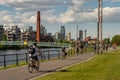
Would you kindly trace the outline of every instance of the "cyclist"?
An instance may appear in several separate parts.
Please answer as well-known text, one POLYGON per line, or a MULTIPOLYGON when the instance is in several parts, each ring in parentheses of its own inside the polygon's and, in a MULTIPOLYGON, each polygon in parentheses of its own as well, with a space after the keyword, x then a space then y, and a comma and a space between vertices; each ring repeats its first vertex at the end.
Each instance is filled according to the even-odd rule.
POLYGON ((28 71, 31 72, 33 71, 33 67, 36 71, 39 71, 40 63, 38 58, 39 50, 35 42, 32 47, 31 45, 29 49, 29 54, 32 54, 28 57, 30 57, 30 60, 28 66, 28 71))
POLYGON ((31 54, 31 58, 32 58, 37 61, 38 61, 38 58, 39 50, 36 43, 34 43, 32 47, 31 45, 29 49, 29 54, 31 54))

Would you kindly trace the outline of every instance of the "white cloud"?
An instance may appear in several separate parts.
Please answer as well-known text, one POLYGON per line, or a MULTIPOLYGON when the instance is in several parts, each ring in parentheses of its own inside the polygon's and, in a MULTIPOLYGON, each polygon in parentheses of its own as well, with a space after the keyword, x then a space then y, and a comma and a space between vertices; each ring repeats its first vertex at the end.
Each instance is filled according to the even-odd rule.
POLYGON ((111 2, 120 2, 120 0, 111 0, 111 2))
MULTIPOLYGON (((50 22, 55 23, 60 22, 58 23, 63 23, 78 22, 97 22, 98 12, 97 8, 95 9, 91 12, 77 12, 77 13, 73 11, 75 10, 69 10, 64 13, 57 15, 53 15, 55 14, 49 13, 51 14, 46 16, 49 18, 45 18, 50 22)), ((109 23, 114 22, 120 22, 120 7, 111 7, 113 8, 109 7, 105 7, 104 9, 103 7, 103 18, 104 22, 111 22, 109 23)))
POLYGON ((9 26, 16 25, 21 25, 22 24, 24 26, 28 26, 34 24, 35 26, 36 20, 36 13, 32 12, 28 12, 24 13, 20 14, 22 13, 14 13, 14 14, 10 12, 6 11, 2 11, 0 12, 1 16, 0 14, 1 19, 0 20, 0 24, 11 25, 9 26))
MULTIPOLYGON (((93 9, 89 8, 91 9, 91 12, 81 12, 82 5, 86 2, 82 0, 80 1, 75 1, 71 0, 71 2, 70 1, 70 0, 66 1, 69 3, 63 2, 63 0, 55 0, 57 1, 53 0, 52 1, 50 0, 36 0, 36 2, 32 0, 1 0, 0 2, 1 2, 0 4, 5 4, 11 6, 12 6, 18 11, 14 12, 6 11, 1 11, 0 14, 1 14, 0 17, 1 17, 0 24, 4 23, 8 24, 9 23, 20 24, 25 25, 23 24, 29 25, 36 24, 36 10, 42 9, 46 9, 46 11, 42 12, 41 13, 41 20, 43 21, 47 21, 49 23, 55 23, 53 24, 60 23, 66 23, 83 22, 96 22, 97 20, 97 10, 98 12, 97 8, 93 9), (57 14, 55 14, 55 11, 53 7, 61 5, 65 6, 62 4, 64 3, 69 5, 67 6, 69 6, 67 11, 57 14), (71 4, 72 1, 73 4, 71 4), (25 12, 20 12, 23 11, 25 12), (48 9, 50 10, 47 10, 48 9)), ((105 22, 120 22, 120 7, 106 7, 103 9, 104 21, 105 22)), ((119 0, 114 0, 117 1, 119 0)))
POLYGON ((103 9, 104 13, 103 12, 104 16, 104 21, 107 22, 120 22, 120 7, 111 7, 113 8, 109 7, 107 7, 103 9))
POLYGON ((32 10, 47 10, 53 8, 57 6, 62 5, 64 4, 64 0, 1 0, 0 3, 0 4, 8 6, 12 6, 15 10, 21 10, 19 11, 23 10, 21 11, 32 10))

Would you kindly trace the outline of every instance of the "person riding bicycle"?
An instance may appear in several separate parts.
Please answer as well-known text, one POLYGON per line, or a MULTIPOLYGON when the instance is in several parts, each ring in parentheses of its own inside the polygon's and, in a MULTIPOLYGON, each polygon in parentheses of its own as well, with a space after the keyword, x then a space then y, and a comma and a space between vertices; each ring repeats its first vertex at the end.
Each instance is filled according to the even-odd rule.
POLYGON ((35 70, 38 71, 39 71, 40 63, 38 58, 39 50, 35 42, 33 45, 34 46, 30 46, 29 51, 29 56, 30 58, 28 62, 28 70, 31 74, 34 68, 35 70))
POLYGON ((32 47, 31 45, 29 49, 29 54, 31 54, 31 58, 36 59, 34 60, 38 61, 38 56, 37 55, 39 51, 39 50, 36 43, 34 43, 32 47))

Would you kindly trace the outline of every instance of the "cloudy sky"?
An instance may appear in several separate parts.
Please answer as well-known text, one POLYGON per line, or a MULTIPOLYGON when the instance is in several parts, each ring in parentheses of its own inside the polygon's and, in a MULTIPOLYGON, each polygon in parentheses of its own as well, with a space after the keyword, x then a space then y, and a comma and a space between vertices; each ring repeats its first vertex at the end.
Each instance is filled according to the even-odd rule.
MULTIPOLYGON (((66 30, 66 33, 71 32, 72 36, 72 38, 76 39, 76 34, 77 24, 79 27, 79 29, 86 30, 87 30, 87 36, 91 35, 92 37, 96 37, 97 29, 97 19, 98 9, 97 11, 98 0, 0 0, 0 24, 3 24, 7 26, 17 25, 22 28, 24 28, 31 25, 34 26, 34 31, 36 28, 36 12, 39 11, 41 12, 41 22, 46 28, 48 32, 52 32, 53 34, 58 31, 59 31, 60 26, 65 26, 66 30)), ((120 34, 120 0, 103 0, 103 36, 104 38, 108 36, 112 37, 117 34, 120 34)))

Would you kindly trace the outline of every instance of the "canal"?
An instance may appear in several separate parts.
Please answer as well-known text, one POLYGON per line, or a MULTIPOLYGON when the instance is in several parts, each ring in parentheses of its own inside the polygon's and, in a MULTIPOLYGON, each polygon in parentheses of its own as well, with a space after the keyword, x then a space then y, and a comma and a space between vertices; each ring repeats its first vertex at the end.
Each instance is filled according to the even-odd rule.
MULTIPOLYGON (((27 52, 28 54, 28 49, 22 49, 20 50, 0 50, 0 67, 4 66, 4 67, 8 65, 15 64, 17 64, 18 66, 19 62, 23 61, 27 61, 28 59, 27 52)), ((42 56, 39 56, 39 59, 44 60, 50 60, 52 58, 59 58, 60 56, 60 54, 61 48, 48 48, 44 49, 40 49, 42 56)))

